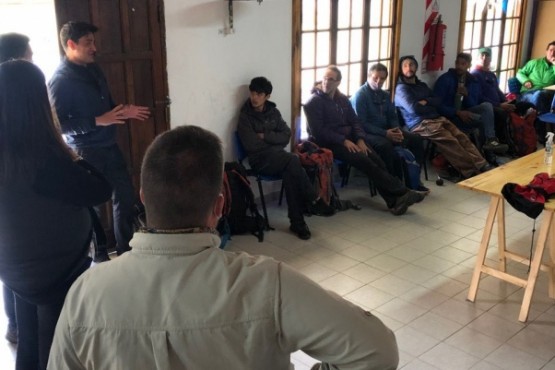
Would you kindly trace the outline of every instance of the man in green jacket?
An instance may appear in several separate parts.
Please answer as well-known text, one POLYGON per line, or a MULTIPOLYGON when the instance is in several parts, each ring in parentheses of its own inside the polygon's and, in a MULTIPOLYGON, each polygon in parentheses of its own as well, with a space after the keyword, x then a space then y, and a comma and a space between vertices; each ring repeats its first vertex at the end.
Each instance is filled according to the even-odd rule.
POLYGON ((525 66, 518 70, 516 77, 522 85, 521 92, 522 93, 521 100, 534 104, 539 113, 544 113, 550 111, 554 94, 554 90, 545 90, 547 86, 555 85, 555 40, 547 45, 545 58, 533 59, 526 63, 525 66))

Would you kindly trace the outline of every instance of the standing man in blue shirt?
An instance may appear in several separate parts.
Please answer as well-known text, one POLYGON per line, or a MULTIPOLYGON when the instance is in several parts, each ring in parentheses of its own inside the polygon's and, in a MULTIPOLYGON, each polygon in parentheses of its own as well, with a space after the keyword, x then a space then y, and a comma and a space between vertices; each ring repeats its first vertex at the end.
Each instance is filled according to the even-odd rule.
MULTIPOLYGON (((401 159, 394 149, 397 145, 405 147, 413 153, 417 163, 421 164, 424 160, 424 154, 423 139, 418 135, 401 130, 396 109, 391 100, 390 94, 382 89, 388 75, 387 67, 379 62, 369 67, 366 83, 360 87, 350 99, 354 110, 359 118, 366 133, 366 140, 386 164, 389 172, 401 178, 403 177, 401 159)), ((417 190, 428 191, 430 190, 421 185, 417 190)))
MULTIPOLYGON (((62 132, 65 136, 68 144, 82 157, 98 169, 108 180, 114 189, 112 194, 114 227, 118 255, 130 250, 129 242, 133 234, 133 209, 135 201, 135 194, 125 161, 116 141, 116 133, 117 125, 125 124, 128 119, 146 120, 150 115, 148 107, 121 104, 117 105, 113 102, 104 74, 95 61, 96 50, 94 33, 99 29, 95 26, 84 22, 70 21, 61 27, 60 36, 61 44, 65 52, 65 57, 49 82, 50 95, 60 121, 62 132)), ((95 262, 101 262, 109 259, 105 248, 96 250, 95 262)))

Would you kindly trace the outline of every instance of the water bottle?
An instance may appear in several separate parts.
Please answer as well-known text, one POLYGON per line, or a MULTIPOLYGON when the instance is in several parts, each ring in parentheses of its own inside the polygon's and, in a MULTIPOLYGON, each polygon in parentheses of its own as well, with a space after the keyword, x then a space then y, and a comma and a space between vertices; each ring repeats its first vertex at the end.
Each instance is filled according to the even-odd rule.
POLYGON ((550 132, 548 132, 546 136, 545 152, 544 157, 544 164, 548 165, 552 165, 553 149, 553 141, 554 133, 550 132))

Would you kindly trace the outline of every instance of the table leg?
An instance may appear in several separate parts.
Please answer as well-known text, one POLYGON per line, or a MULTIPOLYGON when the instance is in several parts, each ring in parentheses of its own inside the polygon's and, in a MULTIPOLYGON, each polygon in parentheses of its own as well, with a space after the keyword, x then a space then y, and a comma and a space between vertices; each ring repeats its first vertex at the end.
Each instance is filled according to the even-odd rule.
POLYGON ((472 278, 467 298, 468 301, 474 302, 476 297, 481 273, 481 269, 484 264, 491 235, 495 218, 499 205, 504 200, 498 196, 491 196, 489 211, 483 233, 472 278))
POLYGON ((519 317, 519 321, 526 322, 528 317, 530 305, 541 263, 549 231, 553 218, 553 210, 548 211, 544 211, 540 232, 536 245, 536 249, 531 262, 531 267, 524 293, 522 304, 519 317))
POLYGON ((548 292, 549 297, 555 299, 555 231, 553 227, 553 223, 555 223, 555 216, 550 227, 549 242, 548 246, 550 253, 550 260, 548 264, 549 265, 548 276, 549 279, 548 292))
POLYGON ((498 237, 498 257, 499 265, 498 267, 499 271, 506 272, 506 258, 505 254, 506 248, 505 222, 504 211, 504 200, 501 198, 497 208, 497 215, 498 237))

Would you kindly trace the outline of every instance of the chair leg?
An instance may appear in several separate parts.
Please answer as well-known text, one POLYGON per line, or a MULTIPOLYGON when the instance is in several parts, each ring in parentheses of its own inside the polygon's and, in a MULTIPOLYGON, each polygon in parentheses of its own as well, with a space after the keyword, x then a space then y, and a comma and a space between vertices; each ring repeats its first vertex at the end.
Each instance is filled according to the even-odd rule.
POLYGON ((421 164, 424 170, 425 176, 425 180, 428 181, 429 179, 428 177, 427 162, 429 159, 431 155, 432 145, 433 145, 432 141, 428 139, 426 143, 426 146, 424 154, 424 159, 422 164, 421 164))
POLYGON ((262 207, 264 217, 266 225, 266 230, 271 230, 274 229, 270 226, 269 221, 266 205, 264 194, 263 190, 262 181, 259 176, 258 178, 257 176, 257 180, 259 191, 262 207))
POLYGON ((341 171, 340 169, 341 177, 341 188, 342 188, 347 185, 349 180, 351 167, 349 164, 343 164, 344 167, 341 171))
POLYGON ((284 193, 284 185, 283 180, 282 180, 280 192, 278 205, 280 206, 282 205, 282 201, 284 193))
POLYGON ((370 194, 371 196, 372 197, 376 195, 377 195, 377 190, 375 185, 371 179, 369 178, 368 178, 370 194))

